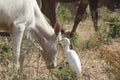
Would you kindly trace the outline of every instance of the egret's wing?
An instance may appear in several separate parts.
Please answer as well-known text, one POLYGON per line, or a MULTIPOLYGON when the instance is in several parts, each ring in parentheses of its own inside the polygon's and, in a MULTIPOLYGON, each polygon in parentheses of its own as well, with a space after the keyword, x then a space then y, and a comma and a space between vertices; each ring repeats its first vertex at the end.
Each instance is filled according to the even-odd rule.
POLYGON ((67 55, 66 53, 67 59, 67 60, 71 68, 75 70, 75 68, 77 68, 81 67, 81 63, 79 58, 77 54, 74 50, 69 50, 71 51, 68 51, 67 55))

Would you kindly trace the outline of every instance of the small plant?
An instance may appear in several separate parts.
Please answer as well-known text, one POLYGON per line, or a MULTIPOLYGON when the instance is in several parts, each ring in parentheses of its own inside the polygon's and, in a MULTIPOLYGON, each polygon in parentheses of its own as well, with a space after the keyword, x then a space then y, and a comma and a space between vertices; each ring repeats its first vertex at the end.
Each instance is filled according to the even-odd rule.
POLYGON ((71 69, 68 65, 68 63, 64 62, 61 63, 62 67, 61 65, 59 68, 52 71, 52 74, 58 78, 60 80, 80 80, 76 75, 71 69))
POLYGON ((104 26, 99 26, 99 30, 97 34, 98 34, 98 44, 97 42, 96 46, 100 46, 104 44, 108 44, 109 42, 109 36, 107 35, 109 35, 107 31, 104 26))
POLYGON ((70 39, 71 44, 72 44, 77 47, 79 46, 78 38, 78 36, 79 38, 78 33, 75 32, 73 37, 71 38, 70 39))

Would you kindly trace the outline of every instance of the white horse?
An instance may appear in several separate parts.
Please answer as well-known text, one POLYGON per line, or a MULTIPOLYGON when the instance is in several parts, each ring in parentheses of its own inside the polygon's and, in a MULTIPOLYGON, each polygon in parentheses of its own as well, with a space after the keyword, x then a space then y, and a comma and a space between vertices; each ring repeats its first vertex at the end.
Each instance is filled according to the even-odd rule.
POLYGON ((30 37, 30 36, 36 40, 37 40, 39 45, 41 46, 44 53, 43 56, 45 60, 48 64, 53 64, 53 66, 56 66, 56 54, 58 49, 57 47, 56 40, 62 35, 59 35, 60 28, 59 24, 56 24, 55 26, 55 30, 49 25, 44 16, 41 12, 37 4, 36 0, 0 0, 0 32, 6 32, 10 33, 13 37, 13 67, 14 71, 16 71, 18 70, 20 66, 19 62, 20 56, 20 49, 23 36, 25 34, 30 37))

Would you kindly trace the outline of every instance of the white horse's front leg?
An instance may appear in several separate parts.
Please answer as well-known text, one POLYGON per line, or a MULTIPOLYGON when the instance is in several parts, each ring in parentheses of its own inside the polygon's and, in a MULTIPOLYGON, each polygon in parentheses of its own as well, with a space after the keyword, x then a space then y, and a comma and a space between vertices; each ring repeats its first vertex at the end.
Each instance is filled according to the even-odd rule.
POLYGON ((20 67, 19 61, 20 55, 20 49, 23 36, 26 25, 26 21, 18 21, 14 22, 13 36, 13 62, 14 60, 13 64, 13 68, 16 73, 20 67))

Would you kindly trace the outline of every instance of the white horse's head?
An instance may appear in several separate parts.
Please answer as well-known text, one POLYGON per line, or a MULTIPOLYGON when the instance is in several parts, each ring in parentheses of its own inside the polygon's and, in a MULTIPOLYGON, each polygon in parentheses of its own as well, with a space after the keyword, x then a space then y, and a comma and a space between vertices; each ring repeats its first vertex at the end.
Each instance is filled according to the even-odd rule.
POLYGON ((58 40, 61 40, 62 39, 60 31, 60 26, 57 22, 54 27, 54 32, 53 36, 48 37, 45 39, 46 43, 45 41, 46 45, 43 44, 43 48, 42 46, 44 53, 43 51, 43 55, 42 53, 43 57, 45 60, 48 68, 51 67, 49 68, 53 68, 57 66, 57 62, 56 59, 59 48, 59 45, 58 40))
POLYGON ((58 40, 61 40, 62 39, 60 31, 60 26, 57 22, 54 27, 54 29, 49 25, 47 23, 47 26, 42 26, 45 28, 42 28, 42 27, 38 25, 33 29, 31 31, 33 39, 34 37, 35 39, 41 47, 42 49, 42 55, 46 63, 48 68, 52 68, 56 66, 57 65, 56 58, 59 46, 58 48, 58 40))
POLYGON ((31 37, 33 37, 38 43, 40 45, 42 49, 42 55, 45 61, 46 62, 48 67, 50 66, 55 67, 57 65, 56 62, 56 57, 58 50, 58 45, 56 41, 61 38, 60 27, 61 26, 57 23, 55 24, 54 29, 51 27, 47 21, 37 5, 35 7, 35 12, 34 16, 35 14, 35 19, 34 24, 35 22, 35 26, 31 27, 30 26, 30 31, 31 37))

